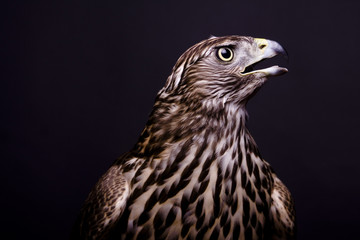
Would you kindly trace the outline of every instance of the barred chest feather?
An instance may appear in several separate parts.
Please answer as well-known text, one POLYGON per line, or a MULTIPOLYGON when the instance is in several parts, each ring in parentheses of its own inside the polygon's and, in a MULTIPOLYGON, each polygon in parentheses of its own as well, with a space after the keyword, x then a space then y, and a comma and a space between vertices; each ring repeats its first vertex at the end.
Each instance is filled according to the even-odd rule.
MULTIPOLYGON (((178 126, 167 124, 167 116, 158 117, 162 112, 163 106, 155 109, 151 116, 162 121, 154 122, 150 119, 136 148, 137 156, 133 156, 123 163, 123 172, 125 177, 131 180, 131 192, 127 206, 119 222, 123 239, 263 239, 268 229, 268 214, 270 202, 270 193, 273 182, 269 165, 261 158, 254 141, 245 126, 246 110, 231 107, 225 108, 219 116, 200 117, 196 114, 188 115, 181 113, 172 114, 172 123, 176 122, 178 126)), ((171 103, 167 107, 167 112, 171 112, 171 103)))

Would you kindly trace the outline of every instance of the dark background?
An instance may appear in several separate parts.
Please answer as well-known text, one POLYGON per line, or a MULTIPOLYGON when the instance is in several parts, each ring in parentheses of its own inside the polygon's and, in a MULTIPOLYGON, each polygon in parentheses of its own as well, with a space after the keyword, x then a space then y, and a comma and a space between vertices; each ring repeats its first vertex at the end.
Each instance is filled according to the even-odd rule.
POLYGON ((359 134, 360 82, 358 61, 360 28, 359 1, 239 1, 179 1, 156 2, 85 1, 1 2, 1 11, 1 67, 0 72, 1 126, 1 233, 9 239, 66 239, 81 206, 92 186, 118 156, 133 146, 147 119, 157 92, 163 85, 178 57, 190 46, 212 35, 248 35, 276 40, 286 48, 290 56, 289 73, 281 77, 271 79, 249 104, 249 127, 265 159, 270 162, 282 180, 290 189, 296 201, 299 239, 354 239, 360 228, 359 134))

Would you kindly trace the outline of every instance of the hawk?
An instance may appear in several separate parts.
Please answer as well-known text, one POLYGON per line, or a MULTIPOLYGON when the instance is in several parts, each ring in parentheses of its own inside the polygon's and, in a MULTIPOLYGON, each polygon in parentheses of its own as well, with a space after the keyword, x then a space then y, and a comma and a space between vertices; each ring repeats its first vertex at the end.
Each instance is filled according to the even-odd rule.
POLYGON ((286 68, 274 66, 263 69, 254 70, 254 65, 264 59, 285 53, 284 49, 275 41, 257 38, 238 36, 210 37, 191 47, 179 58, 165 84, 156 97, 155 103, 146 125, 133 149, 121 156, 100 179, 87 197, 73 232, 73 238, 82 239, 294 239, 295 225, 295 214, 293 200, 288 190, 276 175, 269 164, 261 156, 254 140, 245 125, 247 114, 245 107, 248 101, 269 77, 281 75, 287 72, 286 68))

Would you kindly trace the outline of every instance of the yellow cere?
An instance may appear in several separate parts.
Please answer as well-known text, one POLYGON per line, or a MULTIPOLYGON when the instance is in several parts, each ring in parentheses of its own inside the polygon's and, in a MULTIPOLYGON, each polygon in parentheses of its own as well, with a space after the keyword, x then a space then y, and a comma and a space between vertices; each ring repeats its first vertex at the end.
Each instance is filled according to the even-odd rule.
POLYGON ((267 40, 263 38, 254 38, 254 40, 262 51, 263 50, 268 46, 268 40, 267 40))

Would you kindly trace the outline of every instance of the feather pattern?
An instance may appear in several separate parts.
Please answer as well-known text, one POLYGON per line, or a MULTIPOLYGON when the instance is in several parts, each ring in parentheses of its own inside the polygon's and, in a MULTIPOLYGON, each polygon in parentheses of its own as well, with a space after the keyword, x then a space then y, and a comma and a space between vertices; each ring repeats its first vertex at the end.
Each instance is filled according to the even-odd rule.
MULTIPOLYGON (((132 150, 120 157, 98 182, 88 197, 81 212, 79 224, 74 232, 74 238, 85 239, 249 239, 293 239, 295 230, 295 216, 292 198, 288 190, 277 177, 267 162, 263 160, 255 142, 245 126, 247 115, 245 107, 248 100, 267 79, 269 73, 264 70, 248 74, 244 72, 245 68, 263 55, 270 56, 259 47, 258 40, 250 37, 229 36, 229 37, 212 37, 197 44, 187 50, 179 59, 165 85, 159 92, 148 121, 138 141, 132 150), (218 50, 224 47, 235 57, 228 62, 222 62, 218 50)), ((272 45, 278 48, 270 51, 279 51, 279 45, 272 45)))

